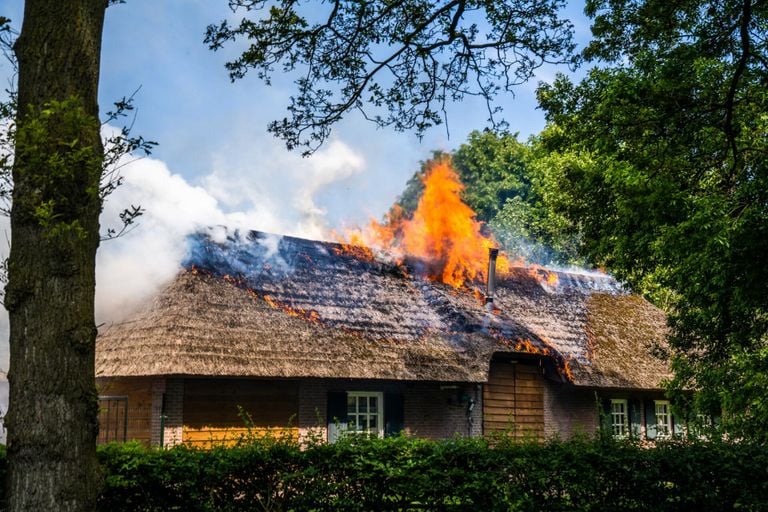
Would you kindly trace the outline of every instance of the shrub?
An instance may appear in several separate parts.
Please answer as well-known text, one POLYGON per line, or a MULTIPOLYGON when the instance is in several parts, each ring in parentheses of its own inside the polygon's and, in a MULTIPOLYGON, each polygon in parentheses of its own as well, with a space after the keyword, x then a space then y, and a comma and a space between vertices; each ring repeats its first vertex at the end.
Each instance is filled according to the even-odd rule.
MULTIPOLYGON (((166 450, 150 449, 134 443, 100 446, 98 453, 105 477, 98 508, 106 512, 141 511, 433 511, 465 510, 492 511, 590 511, 617 510, 640 511, 735 510, 758 511, 768 509, 768 449, 765 445, 720 440, 660 443, 654 448, 608 439, 553 440, 543 443, 522 443, 507 439, 457 438, 438 442, 402 437, 375 439, 348 437, 335 444, 314 443, 305 448, 290 440, 262 439, 206 451, 181 446, 166 450)), ((0 448, 0 472, 6 472, 5 450, 0 448)))

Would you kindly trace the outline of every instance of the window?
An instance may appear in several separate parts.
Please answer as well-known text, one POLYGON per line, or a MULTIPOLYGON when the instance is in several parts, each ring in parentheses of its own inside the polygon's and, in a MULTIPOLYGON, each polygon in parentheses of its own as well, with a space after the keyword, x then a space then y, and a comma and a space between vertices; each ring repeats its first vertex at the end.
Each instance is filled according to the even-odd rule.
POLYGON ((355 434, 368 434, 380 437, 384 437, 383 406, 383 393, 379 392, 347 392, 347 432, 355 434))
POLYGON ((611 421, 612 433, 614 437, 623 437, 627 436, 629 432, 628 409, 628 403, 626 399, 611 399, 611 421))
POLYGON ((327 397, 327 438, 329 442, 334 442, 344 435, 360 433, 383 437, 387 435, 395 435, 404 429, 404 395, 396 392, 366 391, 329 391, 327 397))
POLYGON ((670 402, 665 400, 654 400, 657 434, 657 438, 662 438, 669 437, 673 434, 672 425, 672 417, 670 409, 670 402))

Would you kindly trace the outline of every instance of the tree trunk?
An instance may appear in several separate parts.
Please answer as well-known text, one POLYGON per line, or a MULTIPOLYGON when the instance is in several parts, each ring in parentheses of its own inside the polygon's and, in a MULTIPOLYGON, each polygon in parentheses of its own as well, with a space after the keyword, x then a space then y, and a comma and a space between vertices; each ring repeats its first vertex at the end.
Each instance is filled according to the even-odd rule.
POLYGON ((94 365, 96 328, 94 319, 95 255, 99 241, 100 183, 103 148, 100 140, 97 97, 102 29, 107 0, 26 0, 22 30, 14 48, 19 62, 17 134, 13 175, 14 185, 11 218, 12 243, 9 260, 5 304, 10 316, 10 402, 7 416, 9 473, 8 477, 9 507, 11 511, 94 510, 98 484, 95 442, 98 428, 94 365))

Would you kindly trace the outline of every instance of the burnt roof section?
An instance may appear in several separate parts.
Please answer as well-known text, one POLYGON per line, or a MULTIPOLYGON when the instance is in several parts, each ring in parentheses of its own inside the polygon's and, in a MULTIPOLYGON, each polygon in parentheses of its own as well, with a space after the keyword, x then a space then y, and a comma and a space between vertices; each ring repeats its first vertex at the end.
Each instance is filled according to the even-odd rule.
POLYGON ((495 302, 500 309, 533 332, 544 342, 568 359, 574 382, 581 385, 616 388, 660 389, 662 381, 672 376, 665 355, 667 351, 666 334, 666 317, 663 312, 638 295, 630 294, 611 277, 603 274, 557 272, 558 284, 549 287, 544 280, 537 280, 520 268, 498 281, 495 302))
POLYGON ((469 290, 459 290, 417 277, 419 262, 389 263, 361 249, 338 244, 251 232, 242 235, 236 232, 219 241, 204 233, 192 235, 183 271, 154 301, 128 320, 103 330, 97 343, 97 373, 102 376, 178 374, 271 377, 328 377, 485 382, 489 363, 494 352, 530 352, 548 355, 562 368, 567 362, 576 384, 615 387, 659 388, 659 381, 667 375, 666 364, 653 358, 638 337, 657 344, 664 341, 663 315, 643 300, 627 294, 610 277, 559 273, 558 285, 548 285, 529 269, 516 269, 499 277, 494 312, 469 290), (613 325, 613 306, 634 311, 633 321, 646 327, 638 331, 613 325), (640 374, 620 362, 629 357, 643 357, 640 374))

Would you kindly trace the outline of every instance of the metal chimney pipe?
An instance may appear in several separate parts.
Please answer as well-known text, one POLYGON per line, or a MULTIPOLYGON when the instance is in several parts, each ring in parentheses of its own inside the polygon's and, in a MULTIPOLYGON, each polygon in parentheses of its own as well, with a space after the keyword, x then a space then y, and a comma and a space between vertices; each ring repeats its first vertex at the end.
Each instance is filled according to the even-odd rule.
POLYGON ((492 303, 496 285, 496 263, 499 249, 495 248, 489 248, 489 261, 487 279, 487 284, 485 300, 485 304, 492 303))

